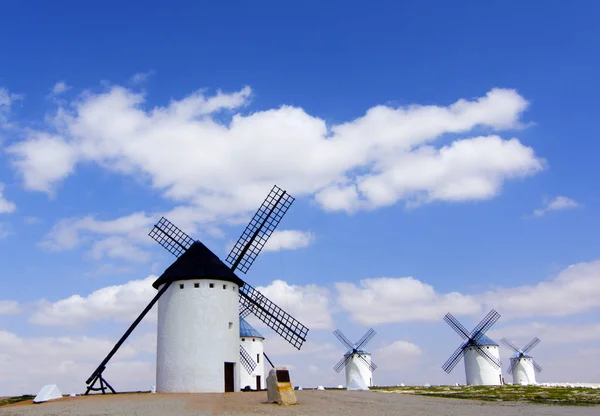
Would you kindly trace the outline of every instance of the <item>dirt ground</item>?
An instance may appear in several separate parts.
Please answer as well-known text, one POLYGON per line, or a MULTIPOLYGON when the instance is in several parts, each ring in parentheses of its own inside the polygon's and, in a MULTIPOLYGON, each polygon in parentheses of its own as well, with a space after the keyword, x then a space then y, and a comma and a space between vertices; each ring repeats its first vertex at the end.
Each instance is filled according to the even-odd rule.
POLYGON ((405 394, 370 391, 360 392, 334 391, 296 391, 299 404, 287 407, 266 403, 266 392, 211 394, 126 394, 99 396, 68 397, 54 402, 34 404, 30 401, 7 406, 0 408, 0 415, 80 415, 84 416, 97 415, 138 415, 142 416, 177 415, 287 415, 335 416, 400 415, 452 415, 463 416, 488 415, 497 416, 528 415, 560 416, 568 414, 574 416, 598 416, 600 407, 577 407, 508 403, 495 403, 456 399, 434 398, 405 394))

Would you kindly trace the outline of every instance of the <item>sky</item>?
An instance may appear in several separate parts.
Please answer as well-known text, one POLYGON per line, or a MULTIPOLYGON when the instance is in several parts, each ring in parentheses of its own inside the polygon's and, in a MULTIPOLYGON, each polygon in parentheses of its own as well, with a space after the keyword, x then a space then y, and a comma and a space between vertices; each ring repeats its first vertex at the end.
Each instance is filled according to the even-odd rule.
MULTIPOLYGON (((332 369, 346 350, 331 333, 338 328, 354 342, 371 327, 378 332, 367 348, 378 367, 373 376, 374 384, 451 384, 466 381, 462 362, 449 376, 440 368, 462 340, 441 318, 450 311, 470 330, 492 308, 503 315, 487 334, 498 342, 503 336, 522 346, 536 336, 543 340, 531 353, 542 368, 539 382, 600 382, 600 339, 600 248, 598 135, 600 7, 596 2, 497 2, 385 1, 374 3, 307 1, 292 5, 275 2, 78 2, 4 1, 0 11, 0 395, 34 393, 47 383, 58 384, 64 393, 85 391, 85 381, 156 291, 150 285, 175 259, 146 234, 162 215, 224 259, 256 209, 275 183, 297 199, 244 279, 311 329, 300 352, 257 321, 250 321, 266 336, 265 351, 276 365, 288 365, 294 385, 343 385, 345 377, 332 369)), ((118 390, 148 390, 155 382, 156 310, 152 310, 109 364, 104 376, 118 390)), ((505 380, 511 350, 500 346, 505 380)))

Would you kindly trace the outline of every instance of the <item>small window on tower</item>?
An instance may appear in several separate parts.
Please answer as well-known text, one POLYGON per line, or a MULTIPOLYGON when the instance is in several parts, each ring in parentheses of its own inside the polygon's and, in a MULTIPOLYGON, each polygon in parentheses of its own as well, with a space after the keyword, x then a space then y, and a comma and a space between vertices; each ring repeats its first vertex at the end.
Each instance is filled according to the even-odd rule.
POLYGON ((197 288, 199 288, 199 283, 194 283, 194 287, 197 288))
POLYGON ((242 341, 245 341, 245 338, 242 338, 242 341))
POLYGON ((228 326, 229 324, 229 329, 232 329, 233 325, 233 322, 229 322, 228 326))
POLYGON ((228 287, 227 286, 226 284, 223 284, 223 288, 224 290, 228 287))
POLYGON ((235 291, 236 289, 236 287, 234 286, 232 286, 232 290, 235 291))
POLYGON ((259 362, 260 358, 260 354, 257 354, 257 358, 256 362, 259 363, 260 361, 259 362))
POLYGON ((209 283, 209 288, 214 288, 214 283, 209 283))
POLYGON ((252 341, 255 342, 255 339, 253 337, 252 341))
POLYGON ((184 284, 180 284, 179 287, 180 289, 184 289, 184 284))

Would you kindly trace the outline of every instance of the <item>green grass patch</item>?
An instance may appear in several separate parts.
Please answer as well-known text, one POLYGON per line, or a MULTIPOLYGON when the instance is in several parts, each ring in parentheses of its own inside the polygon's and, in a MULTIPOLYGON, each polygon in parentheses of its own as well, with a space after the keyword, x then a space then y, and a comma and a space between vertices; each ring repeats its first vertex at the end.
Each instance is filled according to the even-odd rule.
POLYGON ((600 405, 600 389, 559 387, 535 386, 504 385, 500 386, 433 386, 429 387, 417 386, 391 387, 372 387, 371 390, 421 395, 428 396, 503 402, 517 402, 585 406, 600 405))
POLYGON ((32 400, 36 397, 32 395, 21 395, 23 396, 18 396, 2 399, 0 399, 0 407, 3 406, 23 401, 30 400, 32 400))

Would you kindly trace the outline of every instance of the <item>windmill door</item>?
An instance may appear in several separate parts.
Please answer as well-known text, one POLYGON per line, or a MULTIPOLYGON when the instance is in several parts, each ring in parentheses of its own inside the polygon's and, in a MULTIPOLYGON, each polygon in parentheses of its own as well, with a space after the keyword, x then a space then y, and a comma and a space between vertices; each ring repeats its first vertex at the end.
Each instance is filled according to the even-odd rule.
POLYGON ((256 390, 261 390, 261 377, 262 376, 258 375, 256 377, 256 390))
POLYGON ((234 392, 234 369, 235 363, 225 362, 224 365, 224 384, 225 382, 224 388, 225 392, 234 392))

